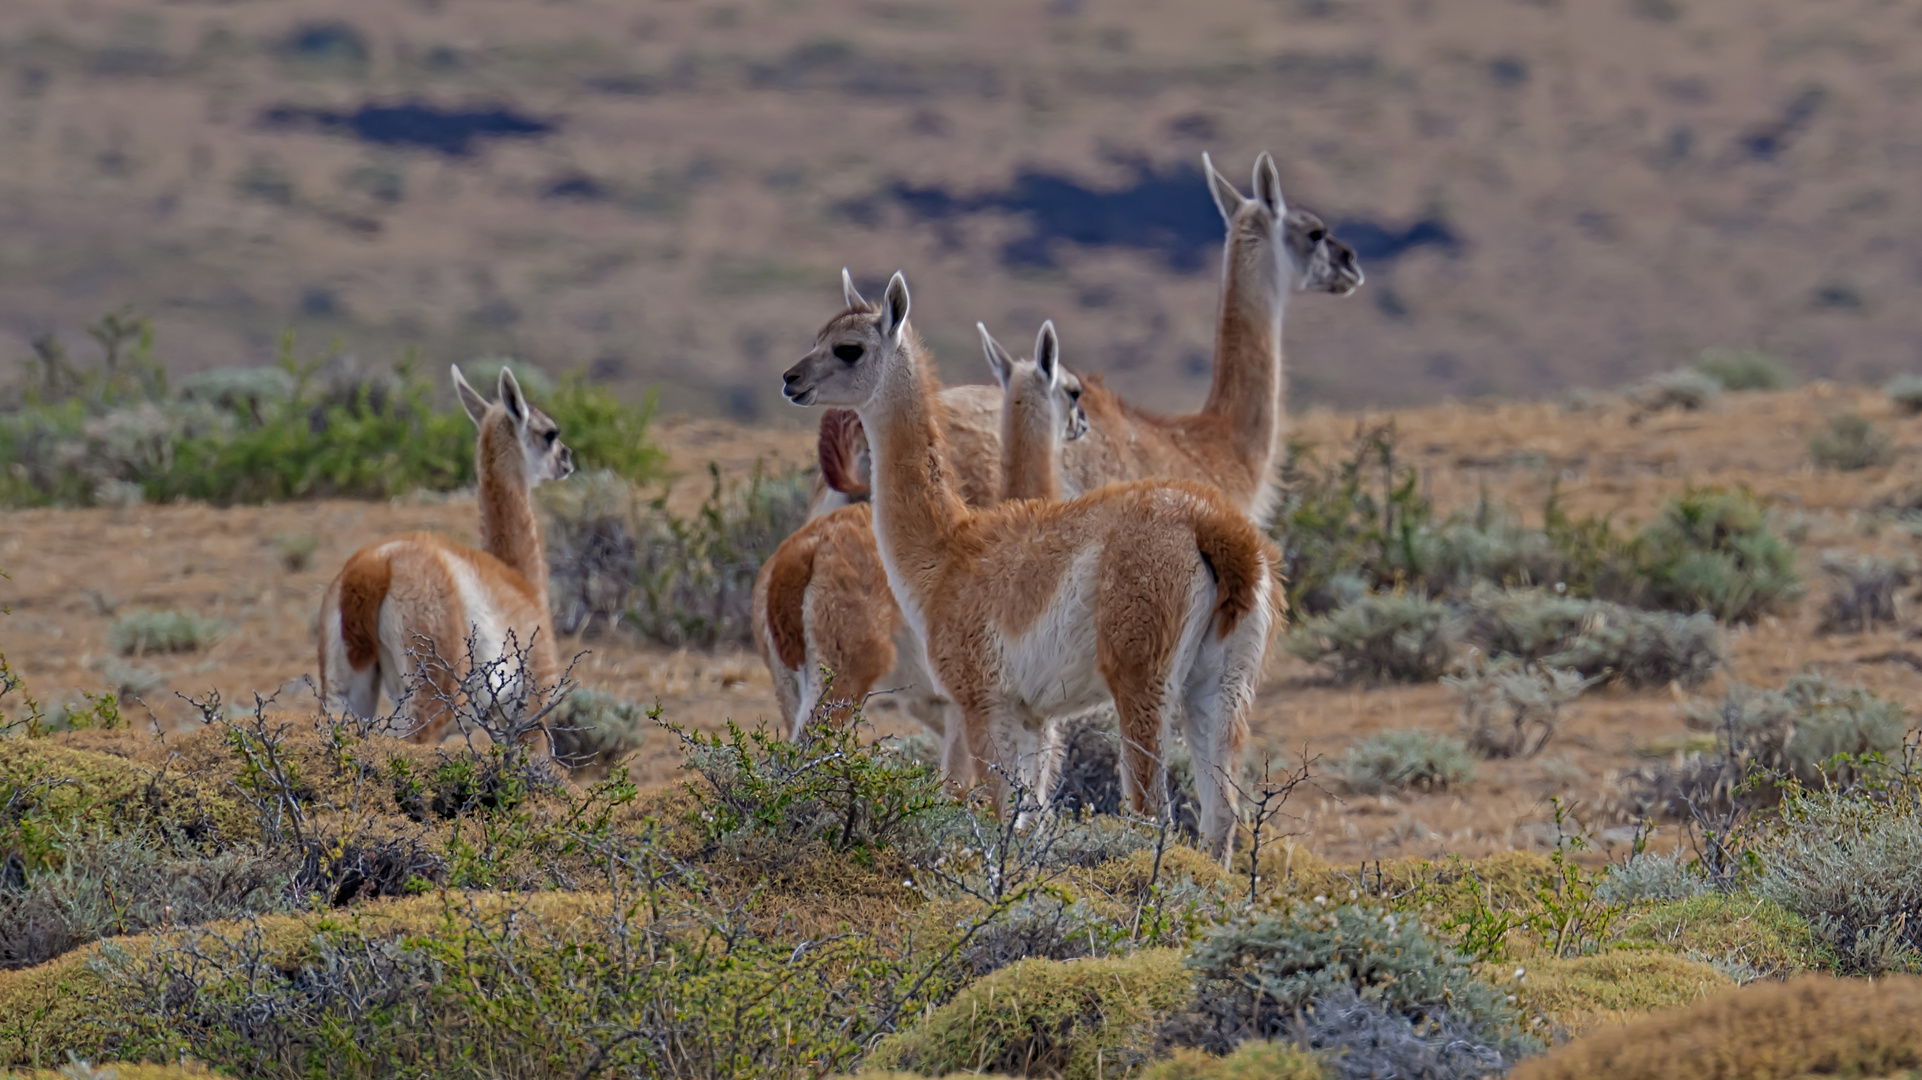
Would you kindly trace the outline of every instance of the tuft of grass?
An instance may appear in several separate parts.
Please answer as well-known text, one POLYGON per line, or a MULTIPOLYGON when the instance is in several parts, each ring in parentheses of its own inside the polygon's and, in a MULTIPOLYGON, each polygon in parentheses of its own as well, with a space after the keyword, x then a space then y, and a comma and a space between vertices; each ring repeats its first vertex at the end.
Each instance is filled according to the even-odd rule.
POLYGON ((933 1076, 966 1071, 1055 1076, 1068 1080, 1096 1080, 1148 1059, 1155 1046, 1154 1022, 1186 1004, 1192 991, 1191 977, 1176 949, 1149 949, 1123 957, 1063 961, 1029 960, 1011 965, 965 987, 951 1000, 905 1031, 881 1041, 867 1060, 872 1068, 905 1070, 933 1076))
POLYGON ((1715 994, 1684 1009, 1659 1012, 1567 1044, 1538 1059, 1520 1064, 1510 1075, 1513 1080, 1573 1080, 1607 1076, 1613 1080, 1664 1080, 1668 1078, 1717 1076, 1783 1080, 1815 1075, 1877 1077, 1901 1075, 1922 1062, 1922 978, 1895 977, 1871 982, 1806 975, 1785 983, 1763 982, 1715 994))
POLYGON ((177 653, 198 651, 210 645, 227 631, 226 623, 190 611, 142 609, 118 617, 110 624, 108 635, 111 647, 122 656, 137 656, 152 653, 177 653))
POLYGON ((1306 619, 1288 638, 1287 650, 1303 659, 1322 662, 1342 681, 1424 682, 1436 680, 1449 666, 1453 653, 1445 609, 1439 602, 1406 593, 1365 595, 1331 613, 1306 619))
POLYGON ((1892 378, 1883 387, 1884 392, 1902 412, 1913 415, 1922 412, 1922 375, 1904 374, 1892 378))
POLYGON ((1723 392, 1724 386, 1720 379, 1705 371, 1694 368, 1680 368, 1648 378, 1629 391, 1629 398, 1642 409, 1653 412, 1669 410, 1698 411, 1707 407, 1723 392))
POLYGON ((303 572, 311 567, 319 545, 319 538, 314 532, 281 532, 273 537, 273 544, 284 569, 291 573, 303 572))
POLYGON ((1349 789, 1360 794, 1377 794, 1413 787, 1423 791, 1448 790, 1472 784, 1476 776, 1476 761, 1467 744, 1457 737, 1418 730, 1385 730, 1352 745, 1336 769, 1349 789))
POLYGON ((1787 364, 1779 358, 1756 350, 1721 348, 1710 348, 1702 351, 1692 363, 1694 369, 1713 378, 1727 391, 1784 390, 1794 386, 1795 379, 1787 364))
POLYGON ((1781 979, 1799 972, 1830 967, 1833 959, 1806 919, 1774 902, 1744 891, 1728 893, 1708 891, 1656 903, 1641 910, 1632 910, 1618 933, 1618 941, 1627 948, 1660 948, 1723 968, 1743 971, 1754 977, 1781 979))
POLYGON ((1658 1010, 1685 1006, 1734 985, 1733 980, 1713 966, 1662 950, 1621 950, 1567 958, 1540 957, 1526 964, 1517 989, 1524 1008, 1573 1033, 1591 1030, 1658 1010))
POLYGON ((1888 465, 1894 458, 1893 445, 1888 435, 1860 414, 1851 412, 1834 415, 1828 418, 1825 429, 1812 436, 1809 442, 1810 457, 1817 466, 1840 471, 1857 471, 1888 465))

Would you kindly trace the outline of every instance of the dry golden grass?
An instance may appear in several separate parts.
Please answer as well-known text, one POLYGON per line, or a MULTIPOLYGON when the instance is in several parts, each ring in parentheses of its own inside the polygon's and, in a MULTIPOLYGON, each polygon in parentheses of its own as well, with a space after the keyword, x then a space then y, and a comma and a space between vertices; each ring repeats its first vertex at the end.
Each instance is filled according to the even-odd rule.
POLYGON ((1922 1067, 1922 978, 1900 976, 1872 982, 1810 975, 1784 983, 1758 983, 1718 995, 1688 1007, 1661 1012, 1606 1033, 1598 1033, 1518 1066, 1511 1075, 1516 1080, 1550 1080, 1603 1077, 1613 1080, 1786 1080, 1803 1076, 1885 1077, 1922 1067))

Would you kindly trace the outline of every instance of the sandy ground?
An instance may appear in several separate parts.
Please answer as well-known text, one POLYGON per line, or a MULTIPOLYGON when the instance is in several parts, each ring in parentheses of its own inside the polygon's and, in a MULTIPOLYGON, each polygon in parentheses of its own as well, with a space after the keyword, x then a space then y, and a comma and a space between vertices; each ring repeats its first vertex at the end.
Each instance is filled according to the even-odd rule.
MULTIPOLYGON (((136 721, 173 729, 197 714, 181 696, 219 692, 229 702, 281 691, 285 703, 311 702, 296 682, 314 671, 313 629, 320 593, 351 550, 391 533, 430 528, 472 543, 478 522, 471 497, 371 503, 337 501, 223 509, 200 505, 0 513, 0 604, 0 647, 44 702, 69 701, 139 667, 160 684, 126 707, 136 721), (113 617, 140 608, 185 608, 223 621, 225 633, 203 652, 118 658, 107 643, 113 617), (306 569, 287 568, 276 538, 311 533, 318 546, 306 569)), ((1800 533, 1812 596, 1791 613, 1729 634, 1732 677, 1773 687, 1798 670, 1819 669, 1906 701, 1922 693, 1922 673, 1879 656, 1911 649, 1906 630, 1824 637, 1813 633, 1823 589, 1818 556, 1826 548, 1911 552, 1915 541, 1901 522, 1863 511, 1874 500, 1915 481, 1922 420, 1898 417, 1869 392, 1819 386, 1784 394, 1729 396, 1710 412, 1634 419, 1625 407, 1567 414, 1547 405, 1434 408, 1394 417, 1443 507, 1467 506, 1483 491, 1532 511, 1556 479, 1572 510, 1647 520, 1664 498, 1696 483, 1747 484, 1782 508, 1782 526, 1800 533), (1894 436, 1898 453, 1891 467, 1846 474, 1815 470, 1806 464, 1806 439, 1828 413, 1858 407, 1894 436)), ((1562 730, 1536 759, 1484 763, 1477 783, 1456 791, 1376 797, 1347 795, 1325 774, 1352 741, 1382 729, 1455 729, 1455 696, 1444 686, 1336 688, 1277 647, 1272 649, 1253 727, 1253 754, 1319 757, 1324 789, 1296 795, 1291 826, 1309 846, 1339 860, 1482 852, 1552 843, 1551 796, 1561 796, 1592 835, 1610 845, 1625 842, 1633 823, 1618 813, 1620 776, 1685 735, 1679 690, 1593 692, 1568 708, 1562 730)), ((664 717, 711 730, 732 719, 752 726, 774 712, 768 674, 750 650, 670 651, 618 633, 565 644, 583 655, 576 672, 583 683, 662 709, 664 717)), ((738 478, 757 461, 803 461, 812 444, 805 433, 744 429, 713 421, 668 421, 659 434, 682 472, 673 501, 685 507, 705 493, 704 461, 713 459, 738 478)), ((653 731, 629 764, 644 786, 674 782, 679 759, 669 736, 653 731)), ((1295 433, 1331 448, 1355 429, 1359 417, 1315 414, 1298 419, 1295 433)), ((913 723, 883 704, 872 715, 883 733, 911 732, 913 723)), ((1700 693, 1719 693, 1719 677, 1700 693)))

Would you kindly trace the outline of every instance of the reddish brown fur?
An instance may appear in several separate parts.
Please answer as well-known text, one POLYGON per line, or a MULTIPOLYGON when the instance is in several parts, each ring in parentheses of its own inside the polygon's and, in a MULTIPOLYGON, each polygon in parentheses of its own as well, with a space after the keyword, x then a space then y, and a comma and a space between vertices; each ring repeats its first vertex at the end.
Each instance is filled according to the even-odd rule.
POLYGON ((852 409, 830 409, 823 414, 820 426, 817 451, 821 473, 828 486, 844 494, 860 497, 868 494, 868 484, 860 477, 857 459, 863 435, 858 416, 852 409))
POLYGON ((351 556, 340 575, 340 593, 339 604, 342 636, 350 664, 357 670, 368 668, 378 657, 378 616, 391 584, 392 568, 388 559, 375 557, 369 549, 362 549, 351 556))
MULTIPOLYGON (((873 541, 870 505, 858 504, 837 509, 808 523, 785 540, 761 568, 754 590, 755 642, 774 680, 784 713, 784 734, 793 734, 792 725, 801 720, 800 683, 820 678, 809 664, 825 665, 833 678, 832 699, 859 702, 896 665, 893 637, 901 615, 887 590, 885 574, 873 541)), ((843 723, 847 710, 836 708, 830 719, 843 723)))
POLYGON ((819 531, 804 526, 785 541, 767 563, 768 571, 765 606, 769 634, 776 656, 782 665, 790 669, 799 669, 806 660, 807 650, 804 609, 805 594, 814 571, 814 556, 819 543, 819 531))

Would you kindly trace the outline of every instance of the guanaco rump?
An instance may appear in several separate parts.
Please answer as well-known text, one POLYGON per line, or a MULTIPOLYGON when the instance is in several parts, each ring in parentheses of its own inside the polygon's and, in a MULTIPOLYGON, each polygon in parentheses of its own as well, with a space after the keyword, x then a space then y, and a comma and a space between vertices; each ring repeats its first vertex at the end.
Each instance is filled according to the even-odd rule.
MULTIPOLYGON (((492 663, 514 648, 529 651, 527 670, 508 674, 548 688, 560 674, 548 604, 546 556, 531 493, 540 483, 565 479, 574 469, 571 450, 562 442, 556 421, 528 402, 510 370, 500 370, 496 401, 490 403, 468 384, 456 365, 451 372, 461 404, 478 427, 476 457, 483 550, 475 550, 431 533, 413 532, 361 548, 351 556, 324 594, 319 621, 319 662, 322 700, 362 718, 374 718, 383 690, 411 723, 410 739, 427 744, 439 740, 453 718, 458 681, 468 663, 492 663), (418 668, 424 684, 408 693, 407 682, 418 668)), ((526 740, 538 757, 548 755, 551 741, 539 730, 526 740)), ((496 690, 497 699, 511 700, 521 688, 505 686, 496 690)))
MULTIPOLYGON (((1021 501, 973 511, 958 496, 922 345, 908 324, 910 292, 897 272, 877 305, 851 306, 826 324, 809 353, 784 373, 784 394, 795 404, 851 407, 858 413, 870 443, 873 533, 891 591, 920 643, 939 688, 957 704, 969 757, 1017 773, 1028 790, 1044 797, 1052 786, 1053 755, 1045 753, 1056 719, 1113 701, 1121 722, 1124 791, 1136 812, 1161 813, 1165 799, 1164 744, 1177 726, 1193 751, 1202 841, 1224 861, 1232 848, 1235 813, 1231 788, 1274 612, 1270 551, 1246 514, 1210 487, 1185 481, 1152 481, 1110 486, 1067 502, 1021 501)), ((1010 785, 1005 771, 995 783, 1004 806, 1009 804, 1010 785)), ((951 773, 951 782, 969 784, 974 775, 951 773)))
MULTIPOLYGON (((1199 413, 1179 416, 1161 416, 1123 402, 1095 376, 1086 376, 1081 401, 1091 426, 1087 437, 1063 449, 1063 487, 1069 496, 1087 493, 1105 484, 1151 477, 1199 480, 1213 485, 1246 513, 1265 525, 1272 511, 1283 410, 1282 329, 1287 300, 1295 291, 1349 295, 1365 280, 1353 250, 1312 213, 1286 204, 1273 158, 1263 152, 1253 168, 1253 198, 1246 198, 1202 156, 1214 201, 1227 226, 1212 384, 1199 413)), ((989 466, 972 460, 994 443, 1002 417, 1000 396, 983 387, 955 387, 943 392, 941 422, 948 440, 965 451, 954 468, 971 474, 989 466)))
MULTIPOLYGON (((886 685, 896 689, 907 709, 947 743, 949 701, 939 692, 921 660, 923 651, 910 635, 889 589, 874 541, 870 505, 859 501, 814 518, 784 541, 760 568, 751 601, 754 642, 773 680, 785 733, 797 737, 825 695, 835 702, 859 703, 887 675, 886 685), (822 677, 823 667, 831 674, 832 689, 822 677)), ((1049 375, 1041 375, 1034 360, 1014 361, 982 331, 988 363, 1022 416, 1062 425, 1060 438, 1077 439, 1087 430, 1086 414, 1079 408, 1080 380, 1056 363, 1059 348, 1051 322, 1038 339, 1037 358, 1045 340, 1049 375)), ((818 445, 821 474, 828 486, 860 501, 868 498, 869 449, 859 420, 850 410, 830 409, 823 414, 818 445)), ((1058 475, 1058 469, 1003 454, 1003 477, 1058 475)), ((1059 441, 1031 435, 1024 444, 1003 439, 1003 447, 1024 445, 1028 451, 1058 454, 1059 441)), ((830 719, 844 721, 846 708, 836 707, 830 719)), ((1015 489, 1008 498, 1036 497, 1015 489)))

